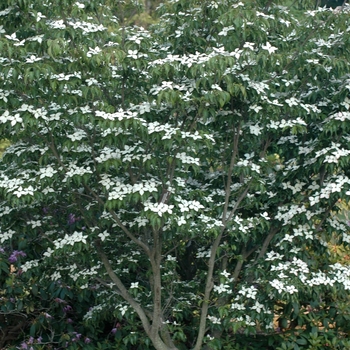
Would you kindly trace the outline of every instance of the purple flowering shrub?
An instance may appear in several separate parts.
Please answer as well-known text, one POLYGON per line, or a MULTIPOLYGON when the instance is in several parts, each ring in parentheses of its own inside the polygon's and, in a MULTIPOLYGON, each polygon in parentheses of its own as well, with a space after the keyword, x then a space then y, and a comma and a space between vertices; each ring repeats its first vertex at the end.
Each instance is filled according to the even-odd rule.
MULTIPOLYGON (((135 333, 130 335, 138 321, 131 325, 120 315, 112 314, 106 311, 89 319, 84 318, 101 300, 97 283, 95 278, 88 279, 86 288, 81 289, 79 284, 67 284, 67 277, 62 271, 59 279, 52 281, 50 277, 58 271, 44 263, 39 263, 27 269, 26 261, 40 260, 47 250, 48 244, 44 237, 53 228, 61 227, 61 236, 74 231, 77 227, 84 231, 84 222, 79 216, 63 209, 57 210, 48 206, 43 209, 34 207, 32 212, 26 211, 24 221, 33 222, 39 217, 44 224, 38 227, 34 227, 34 235, 25 234, 12 237, 11 244, 5 244, 0 247, 0 283, 4 286, 0 298, 0 325, 4 331, 4 336, 0 337, 0 348, 13 349, 67 349, 79 346, 85 349, 96 349, 96 344, 100 343, 101 349, 109 349, 112 345, 122 349, 132 349, 133 344, 141 342, 146 350, 150 344, 135 333), (125 343, 129 344, 126 348, 125 343)), ((64 254, 54 259, 69 259, 69 254, 64 254)), ((130 279, 134 280, 136 274, 131 274, 130 279)), ((111 299, 110 304, 118 302, 111 299)))

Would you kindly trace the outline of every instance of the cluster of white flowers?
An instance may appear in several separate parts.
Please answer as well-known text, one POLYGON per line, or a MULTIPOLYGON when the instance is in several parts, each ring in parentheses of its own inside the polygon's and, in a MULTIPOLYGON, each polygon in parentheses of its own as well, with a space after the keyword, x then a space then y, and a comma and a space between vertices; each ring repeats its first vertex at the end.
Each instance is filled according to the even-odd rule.
POLYGON ((3 243, 8 240, 12 238, 12 237, 16 232, 10 229, 4 232, 1 232, 0 238, 0 242, 3 243))
POLYGON ((8 192, 11 192, 18 188, 23 184, 24 184, 24 180, 23 180, 19 178, 9 179, 5 174, 0 181, 0 187, 7 189, 8 192))
POLYGON ((99 313, 108 305, 104 304, 101 304, 94 306, 88 309, 90 310, 83 316, 84 320, 87 320, 92 318, 94 314, 95 313, 99 313))
POLYGON ((331 119, 338 120, 343 122, 347 120, 350 120, 350 112, 348 111, 341 111, 339 112, 338 112, 330 116, 329 119, 331 119))
POLYGON ((80 21, 75 22, 73 21, 68 21, 67 23, 75 29, 81 29, 83 32, 83 34, 93 33, 94 32, 103 31, 107 29, 106 27, 105 27, 101 24, 97 24, 88 22, 80 21))
POLYGON ((79 141, 83 139, 84 137, 85 139, 87 135, 85 131, 81 130, 77 130, 72 134, 68 134, 67 137, 73 141, 79 141))
POLYGON ((299 125, 301 126, 305 126, 307 125, 306 122, 299 117, 298 118, 289 120, 282 119, 281 121, 272 121, 266 126, 271 129, 277 129, 279 128, 283 129, 287 127, 291 127, 299 125))
POLYGON ((136 218, 131 221, 128 222, 129 227, 132 227, 136 225, 139 227, 145 227, 149 222, 150 221, 146 218, 141 216, 137 216, 136 218))
POLYGON ((56 172, 57 174, 57 170, 56 170, 51 166, 50 165, 44 168, 41 168, 38 173, 38 174, 40 177, 42 179, 46 177, 52 177, 56 172))
POLYGON ((69 235, 67 234, 63 237, 65 238, 60 238, 54 241, 55 249, 60 249, 64 247, 65 245, 69 245, 73 246, 75 243, 79 243, 81 242, 85 244, 88 242, 86 240, 88 236, 83 234, 82 232, 78 232, 76 231, 72 233, 74 234, 69 235))
POLYGON ((231 309, 235 310, 239 310, 244 311, 246 310, 246 308, 244 304, 237 303, 233 303, 232 305, 231 303, 231 309))
POLYGON ((31 268, 39 266, 39 260, 30 260, 32 261, 28 261, 21 265, 21 269, 24 273, 25 272, 31 269, 31 268))
POLYGON ((267 253, 266 254, 265 260, 267 261, 280 260, 285 256, 283 255, 282 255, 276 252, 272 251, 271 251, 267 253))
POLYGON ((70 74, 58 73, 60 74, 53 74, 51 75, 51 79, 54 79, 60 81, 68 81, 72 78, 82 79, 82 75, 81 72, 74 72, 70 74))
POLYGON ((158 214, 161 218, 164 213, 172 214, 172 210, 174 207, 174 205, 169 205, 165 203, 159 202, 161 203, 153 203, 149 201, 148 201, 144 203, 144 210, 147 211, 151 211, 158 214))
POLYGON ((85 167, 79 166, 73 163, 74 164, 69 164, 68 169, 68 170, 65 175, 65 178, 61 181, 65 182, 70 178, 76 175, 81 176, 82 176, 85 174, 93 173, 90 167, 88 166, 85 167))
POLYGON ((39 220, 36 221, 32 220, 30 221, 29 222, 28 220, 27 225, 31 225, 32 228, 40 227, 42 226, 42 222, 39 220))
POLYGON ((196 212, 205 207, 197 201, 196 200, 188 201, 179 197, 175 197, 175 200, 178 202, 178 206, 180 210, 182 213, 191 211, 192 210, 196 211, 196 212))
POLYGON ((251 318, 249 315, 245 315, 245 319, 244 320, 243 316, 240 316, 233 320, 233 321, 238 322, 242 322, 247 326, 255 326, 256 324, 251 318))
MULTIPOLYGON (((112 189, 108 194, 108 200, 114 200, 112 199, 122 200, 128 195, 132 193, 133 193, 133 186, 129 184, 125 184, 121 182, 117 181, 113 183, 113 185, 112 189)), ((111 185, 110 179, 104 179, 99 182, 101 183, 106 187, 112 186, 111 185)))
POLYGON ((289 294, 299 293, 296 287, 292 285, 288 285, 279 280, 275 279, 273 281, 269 281, 269 284, 274 288, 280 293, 285 292, 289 294))
POLYGON ((344 285, 344 287, 346 290, 350 290, 350 266, 345 266, 339 263, 337 263, 333 265, 330 265, 330 269, 332 270, 333 275, 333 279, 335 280, 339 283, 344 285))
POLYGON ((19 113, 13 114, 15 115, 10 115, 9 111, 7 109, 0 117, 0 122, 4 124, 5 123, 10 122, 11 126, 15 126, 18 123, 22 123, 23 121, 23 119, 21 118, 19 113))
POLYGON ((334 279, 332 279, 323 272, 319 271, 319 272, 311 274, 311 278, 307 280, 307 283, 310 287, 315 286, 322 285, 326 285, 333 286, 336 280, 334 279))
POLYGON ((93 57, 91 56, 96 55, 102 52, 102 51, 97 45, 94 49, 90 47, 89 48, 88 52, 86 54, 87 57, 93 57))
POLYGON ((289 181, 286 183, 282 183, 282 188, 285 189, 291 189, 293 194, 300 193, 303 187, 306 183, 302 182, 299 180, 297 180, 295 186, 291 185, 290 181, 289 181))
MULTIPOLYGON (((250 78, 248 78, 248 84, 249 88, 251 88, 255 90, 259 95, 261 94, 265 94, 265 89, 268 90, 269 88, 268 84, 261 82, 250 80, 250 78)), ((245 77, 244 79, 246 79, 245 77)))
POLYGON ((99 163, 102 163, 111 159, 121 159, 121 153, 119 149, 114 149, 109 147, 105 147, 100 151, 100 155, 94 159, 99 163))
POLYGON ((340 193, 345 186, 346 185, 350 185, 350 179, 346 176, 342 175, 330 180, 324 184, 320 191, 315 192, 312 196, 309 197, 310 205, 311 206, 312 206, 317 203, 319 203, 322 198, 328 199, 332 193, 340 193))
MULTIPOLYGON (((258 291, 256 287, 254 286, 247 287, 243 286, 242 286, 240 290, 239 289, 238 294, 240 294, 246 298, 251 299, 255 299, 258 291)), ((236 300, 239 300, 240 296, 238 296, 234 299, 236 300)))
POLYGON ((314 237, 314 233, 311 228, 309 224, 305 224, 303 225, 299 225, 295 228, 293 228, 294 236, 292 237, 303 236, 307 239, 313 239, 314 237))
POLYGON ((214 292, 217 292, 218 294, 225 293, 231 294, 233 293, 232 289, 233 288, 228 285, 229 284, 224 284, 222 283, 218 286, 214 285, 214 292))
POLYGON ((211 250, 209 249, 205 250, 207 249, 203 247, 199 247, 201 248, 198 248, 198 251, 196 255, 196 258, 210 258, 211 254, 211 250))
POLYGON ((149 64, 150 67, 159 65, 170 64, 174 64, 175 67, 179 64, 188 67, 188 68, 194 65, 202 65, 208 62, 212 58, 219 56, 227 56, 234 57, 238 59, 243 51, 237 48, 234 52, 227 52, 223 46, 221 47, 212 47, 213 51, 209 54, 196 52, 195 54, 183 55, 177 55, 169 54, 164 58, 155 60, 149 64))
POLYGON ((199 158, 195 158, 187 155, 185 152, 181 152, 176 154, 176 158, 181 160, 182 163, 187 164, 191 164, 200 165, 200 163, 199 158))
POLYGON ((3 100, 6 104, 8 101, 7 96, 11 95, 10 94, 10 92, 14 92, 12 91, 8 91, 0 89, 0 100, 3 100))
POLYGON ((241 167, 247 167, 251 168, 251 170, 257 173, 260 173, 260 169, 261 169, 260 165, 256 164, 251 160, 250 161, 248 157, 247 159, 240 159, 236 164, 236 166, 241 167))
POLYGON ((301 260, 294 257, 292 261, 280 262, 276 265, 271 266, 271 270, 269 271, 275 271, 280 272, 278 276, 281 279, 285 279, 289 277, 286 274, 297 276, 303 283, 307 280, 307 276, 306 275, 310 272, 308 267, 306 263, 301 260))
POLYGON ((26 188, 22 188, 22 186, 20 186, 15 190, 14 189, 13 194, 17 196, 19 198, 23 196, 29 195, 33 196, 34 194, 35 189, 31 186, 29 186, 26 188))
POLYGON ((157 133, 161 132, 165 132, 164 137, 163 135, 162 140, 169 139, 174 135, 176 135, 179 130, 179 128, 175 128, 171 125, 169 123, 161 124, 158 122, 154 122, 152 123, 148 123, 147 127, 148 129, 148 133, 151 134, 155 132, 157 133))
MULTIPOLYGON (((79 279, 77 278, 84 278, 98 275, 99 274, 100 264, 98 264, 94 266, 89 269, 88 268, 84 269, 82 269, 78 268, 76 264, 74 264, 70 266, 69 273, 69 277, 76 281, 79 279)), ((80 287, 82 289, 86 288, 86 285, 84 285, 80 287)))
POLYGON ((307 210, 304 204, 299 205, 295 205, 293 204, 289 206, 288 205, 279 207, 276 216, 275 214, 275 219, 281 221, 283 221, 283 225, 286 225, 291 223, 293 218, 298 214, 304 213, 308 211, 307 210))
POLYGON ((235 27, 233 26, 228 26, 230 27, 225 27, 217 34, 220 36, 227 36, 228 32, 230 31, 234 31, 235 29, 235 27))
POLYGON ((250 218, 244 219, 237 215, 233 217, 233 221, 237 226, 237 227, 240 232, 241 233, 246 234, 244 233, 249 233, 250 229, 254 228, 255 225, 254 224, 253 218, 250 218))
POLYGON ((208 315, 207 318, 214 324, 221 324, 221 322, 220 318, 218 318, 214 316, 208 315))
POLYGON ((102 119, 114 121, 114 120, 118 120, 121 121, 125 119, 129 119, 134 118, 135 120, 139 120, 141 119, 137 118, 137 112, 125 111, 123 109, 119 109, 117 112, 113 113, 109 113, 102 111, 95 111, 95 116, 97 117, 101 117, 102 119))
POLYGON ((350 150, 347 150, 343 148, 335 148, 335 149, 331 154, 327 154, 324 160, 324 163, 338 163, 340 158, 343 157, 349 156, 350 154, 350 150))
POLYGON ((63 20, 50 20, 48 21, 47 22, 48 26, 53 29, 65 29, 66 27, 66 25, 65 25, 63 20))
POLYGON ((146 192, 149 193, 153 193, 158 191, 157 185, 158 187, 160 184, 160 183, 154 180, 145 180, 145 181, 138 183, 137 183, 132 186, 132 190, 134 194, 135 193, 137 192, 141 195, 142 195, 146 192))

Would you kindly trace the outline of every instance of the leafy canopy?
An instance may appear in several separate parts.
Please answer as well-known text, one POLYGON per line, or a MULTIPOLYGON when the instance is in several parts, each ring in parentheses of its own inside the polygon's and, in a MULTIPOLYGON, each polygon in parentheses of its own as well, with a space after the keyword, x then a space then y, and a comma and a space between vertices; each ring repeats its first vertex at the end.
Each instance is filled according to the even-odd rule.
POLYGON ((1 313, 20 323, 26 338, 17 338, 22 347, 108 349, 115 345, 120 349, 239 349, 254 337, 252 348, 297 349, 299 345, 320 346, 332 342, 335 349, 349 346, 342 332, 348 332, 349 267, 332 261, 328 243, 349 244, 348 226, 337 213, 339 200, 346 200, 350 193, 349 155, 350 127, 349 12, 346 6, 341 12, 300 4, 297 9, 267 2, 173 0, 159 6, 160 22, 148 29, 123 25, 124 2, 52 0, 10 1, 0 4, 0 56, 0 137, 11 141, 0 163, 0 260, 2 284, 1 313))

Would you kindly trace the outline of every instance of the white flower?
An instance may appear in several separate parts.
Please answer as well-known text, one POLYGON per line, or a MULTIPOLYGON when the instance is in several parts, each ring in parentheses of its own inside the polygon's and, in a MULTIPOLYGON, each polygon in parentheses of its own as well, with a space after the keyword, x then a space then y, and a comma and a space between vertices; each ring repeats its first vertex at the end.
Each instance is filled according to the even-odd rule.
POLYGON ((232 291, 229 285, 225 284, 221 284, 218 286, 214 286, 214 291, 218 293, 219 294, 226 292, 227 293, 232 293, 232 291))
POLYGON ((254 47, 255 43, 247 42, 245 42, 245 45, 244 43, 243 48, 247 48, 253 51, 254 51, 254 47))
POLYGON ((16 232, 10 229, 8 231, 4 232, 2 232, 0 237, 0 242, 3 243, 7 240, 12 238, 12 237, 16 232))
POLYGON ((5 122, 11 121, 11 125, 13 126, 17 123, 22 123, 23 120, 22 119, 18 113, 13 116, 10 115, 8 110, 6 110, 0 118, 0 122, 3 123, 7 123, 5 122))
POLYGON ((220 273, 220 274, 227 278, 230 276, 230 273, 229 273, 225 270, 220 273))
POLYGON ((109 236, 111 235, 105 230, 104 232, 99 234, 98 236, 100 237, 101 241, 103 241, 109 236))
POLYGON ((139 283, 140 282, 135 282, 131 283, 131 284, 130 288, 133 289, 131 288, 136 288, 137 290, 139 283))
POLYGON ((138 57, 138 50, 128 50, 128 55, 126 56, 134 59, 137 59, 138 57))
POLYGON ((34 188, 31 186, 30 186, 27 188, 22 188, 22 186, 19 186, 13 193, 19 198, 24 195, 34 195, 34 188))
POLYGON ((83 9, 81 8, 85 8, 85 4, 78 2, 77 3, 76 1, 75 6, 78 6, 76 7, 83 9))
POLYGON ((256 113, 260 113, 258 112, 263 109, 262 107, 255 104, 254 105, 249 107, 250 110, 254 110, 256 113))
POLYGON ((221 320, 218 318, 217 317, 208 315, 208 319, 214 324, 221 324, 221 320))
POLYGON ((39 227, 43 226, 42 225, 40 220, 36 221, 32 221, 34 220, 27 222, 27 224, 32 226, 32 228, 39 227))
POLYGON ((94 49, 90 47, 89 46, 89 50, 86 55, 88 57, 92 57, 92 55, 94 55, 99 54, 102 50, 98 47, 96 46, 94 49))
POLYGON ((60 279, 61 279, 61 275, 59 271, 57 271, 53 273, 50 277, 52 281, 56 281, 60 279))
POLYGON ((53 166, 48 166, 48 167, 40 169, 40 177, 41 179, 47 177, 51 177, 56 173, 58 172, 56 170, 51 167, 53 166))
POLYGON ((250 133, 255 135, 257 136, 261 134, 261 131, 263 128, 259 126, 258 122, 257 124, 249 126, 250 132, 250 133))
POLYGON ((40 12, 39 11, 36 15, 36 21, 39 22, 42 18, 46 18, 47 17, 40 12))
POLYGON ((148 210, 156 213, 160 216, 161 216, 165 213, 167 213, 172 214, 172 210, 174 207, 174 205, 170 205, 160 202, 162 203, 156 203, 146 202, 145 205, 144 210, 147 211, 149 211, 148 210))
POLYGON ((42 255, 46 257, 49 257, 55 252, 49 247, 45 253, 42 255))
POLYGON ((176 262, 176 257, 170 256, 172 255, 167 255, 167 259, 165 260, 169 261, 173 261, 176 262))
POLYGON ((276 47, 272 46, 270 46, 272 45, 268 42, 267 41, 265 45, 262 45, 262 49, 267 50, 269 53, 270 54, 276 51, 277 49, 276 47))
POLYGON ((256 310, 258 314, 259 313, 262 312, 260 311, 264 309, 264 305, 259 303, 257 300, 255 304, 253 307, 250 308, 256 310))
POLYGON ((128 308, 126 305, 119 308, 120 313, 121 311, 122 316, 125 314, 128 309, 128 308))
POLYGON ((10 40, 16 41, 20 41, 19 40, 16 36, 16 32, 12 33, 14 34, 9 35, 5 35, 6 38, 10 40))

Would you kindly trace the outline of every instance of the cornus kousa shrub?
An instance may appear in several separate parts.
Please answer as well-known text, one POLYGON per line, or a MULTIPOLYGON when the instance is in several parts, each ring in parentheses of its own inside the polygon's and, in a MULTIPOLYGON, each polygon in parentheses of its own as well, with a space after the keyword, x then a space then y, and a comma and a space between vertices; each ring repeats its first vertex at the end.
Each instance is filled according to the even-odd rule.
POLYGON ((1 347, 44 349, 174 349, 343 349, 348 347, 350 268, 332 259, 329 242, 347 247, 350 237, 347 223, 338 215, 340 202, 346 203, 350 194, 349 154, 350 126, 349 7, 334 11, 303 2, 287 7, 276 2, 170 0, 159 6, 159 22, 148 29, 123 26, 126 3, 109 1, 9 0, 0 4, 0 56, 0 137, 11 141, 0 163, 0 263, 1 271, 0 322, 5 332, 1 347))

